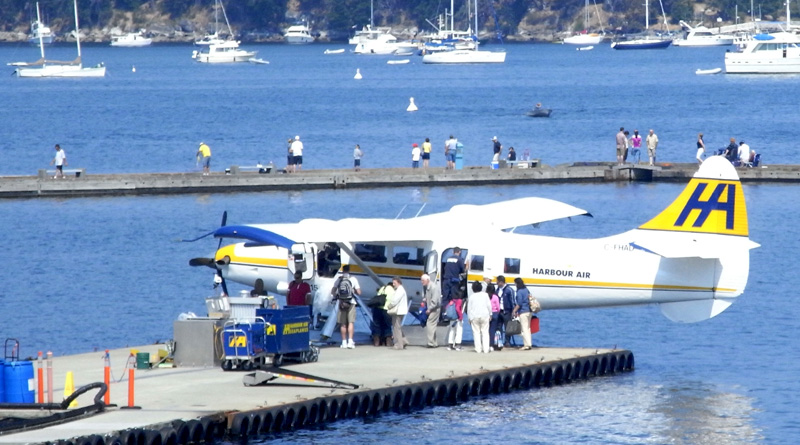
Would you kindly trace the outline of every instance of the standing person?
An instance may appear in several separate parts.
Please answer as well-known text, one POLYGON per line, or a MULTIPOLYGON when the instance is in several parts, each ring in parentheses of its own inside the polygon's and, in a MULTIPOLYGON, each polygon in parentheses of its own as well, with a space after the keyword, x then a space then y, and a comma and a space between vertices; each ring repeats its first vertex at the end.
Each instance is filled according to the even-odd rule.
POLYGON ((360 171, 361 163, 361 159, 363 156, 363 152, 361 149, 359 144, 356 144, 354 150, 353 154, 354 160, 354 167, 355 171, 360 171))
POLYGON ((619 131, 616 135, 616 154, 618 165, 623 165, 623 156, 626 144, 626 138, 624 132, 624 127, 620 127, 619 131))
POLYGON ((474 339, 475 351, 478 353, 488 353, 491 351, 489 335, 489 325, 492 313, 491 304, 488 293, 482 290, 482 285, 480 281, 474 281, 472 285, 473 294, 469 298, 467 304, 468 306, 467 311, 474 339))
POLYGON ((454 170, 455 166, 456 144, 458 143, 457 139, 451 134, 449 139, 445 143, 446 170, 454 170))
POLYGON ((432 149, 432 145, 429 138, 425 138, 425 142, 422 145, 422 152, 423 168, 428 168, 432 149))
POLYGON ((532 342, 531 341, 530 322, 532 313, 531 312, 529 300, 529 291, 521 278, 517 277, 514 281, 516 286, 516 290, 515 305, 513 313, 513 317, 519 317, 522 328, 523 347, 519 348, 522 350, 530 350, 532 342))
POLYGON ((373 345, 377 347, 383 344, 391 347, 391 319, 386 310, 385 307, 391 300, 394 293, 394 288, 391 282, 379 288, 375 297, 367 305, 372 308, 372 322, 370 326, 373 339, 373 345))
POLYGON ((623 163, 626 163, 630 147, 631 147, 631 142, 629 138, 629 134, 628 130, 624 131, 625 139, 625 148, 623 154, 623 163))
POLYGON ((698 165, 703 163, 703 159, 702 158, 705 152, 705 147, 703 139, 703 133, 699 133, 698 135, 698 139, 696 145, 697 145, 696 160, 698 161, 698 165))
POLYGON ((293 171, 299 171, 302 169, 303 155, 303 144, 300 140, 300 136, 296 135, 291 147, 293 159, 293 171))
POLYGON ((461 345, 463 334, 463 316, 464 314, 463 309, 464 305, 463 296, 463 292, 460 287, 456 287, 456 292, 452 301, 456 311, 456 320, 453 320, 448 330, 448 350, 458 351, 462 350, 461 345))
POLYGON ((444 271, 442 281, 442 290, 443 296, 442 307, 446 307, 449 301, 453 299, 459 287, 461 280, 461 276, 466 270, 464 259, 461 256, 461 249, 456 246, 453 250, 451 255, 445 261, 444 271))
POLYGON ((506 278, 502 275, 497 277, 498 288, 497 293, 500 298, 501 308, 499 315, 499 320, 500 328, 503 334, 497 346, 499 348, 510 345, 511 336, 505 335, 505 323, 511 320, 515 303, 515 293, 513 289, 506 284, 506 278))
POLYGON ((499 162, 502 150, 502 145, 499 141, 496 135, 492 138, 493 144, 493 152, 492 163, 496 163, 499 162))
POLYGON ((735 138, 731 137, 730 142, 726 149, 725 154, 725 158, 729 160, 733 164, 738 157, 738 146, 736 142, 735 138))
POLYGON ((387 312, 392 316, 392 329, 394 345, 394 349, 400 350, 404 349, 409 343, 406 339, 402 330, 402 323, 408 311, 408 303, 406 291, 402 285, 401 277, 395 276, 392 281, 395 291, 387 312))
POLYGON ((56 152, 54 157, 49 164, 55 165, 56 170, 55 174, 53 178, 55 179, 60 177, 60 178, 64 179, 63 166, 67 165, 67 161, 65 151, 61 149, 60 144, 56 144, 55 147, 56 152))
POLYGON ((294 159, 292 149, 292 145, 295 139, 291 138, 287 138, 287 152, 288 150, 287 158, 287 162, 286 173, 290 173, 294 172, 294 159))
POLYGON ((646 143, 648 151, 649 163, 650 166, 654 166, 656 161, 656 150, 659 142, 658 138, 653 129, 650 129, 648 135, 646 139, 646 143))
POLYGON ((302 279, 302 272, 298 271, 294 275, 294 280, 289 284, 287 298, 287 306, 299 306, 310 305, 311 291, 311 286, 302 279))
POLYGON ((745 164, 749 162, 750 148, 742 139, 739 143, 738 152, 738 161, 740 166, 744 166, 745 164))
POLYGON ((356 316, 356 303, 354 295, 360 295, 361 291, 357 279, 350 275, 350 265, 344 265, 342 268, 342 273, 331 290, 332 299, 332 303, 338 302, 337 321, 340 325, 342 341, 341 348, 355 349, 353 337, 354 335, 354 324, 356 316))
POLYGON ((632 146, 631 155, 632 163, 634 158, 636 159, 636 164, 640 164, 640 151, 642 140, 641 136, 635 128, 633 137, 631 137, 630 141, 632 146))
POLYGON ((421 152, 421 151, 417 143, 413 143, 412 146, 412 168, 419 168, 419 163, 421 152))
POLYGON ((201 142, 197 154, 197 158, 201 160, 203 168, 203 175, 210 175, 210 167, 211 151, 209 146, 203 142, 201 142))
POLYGON ((438 341, 436 337, 436 330, 440 318, 442 298, 441 291, 437 283, 431 281, 429 274, 423 274, 420 279, 424 289, 423 300, 425 303, 426 312, 428 316, 426 325, 427 347, 432 348, 438 347, 438 341))
POLYGON ((486 291, 489 297, 491 305, 491 317, 489 325, 489 344, 491 349, 494 350, 497 348, 497 342, 502 343, 502 340, 499 335, 499 328, 500 312, 502 307, 499 296, 498 296, 495 285, 490 283, 487 287, 486 291))

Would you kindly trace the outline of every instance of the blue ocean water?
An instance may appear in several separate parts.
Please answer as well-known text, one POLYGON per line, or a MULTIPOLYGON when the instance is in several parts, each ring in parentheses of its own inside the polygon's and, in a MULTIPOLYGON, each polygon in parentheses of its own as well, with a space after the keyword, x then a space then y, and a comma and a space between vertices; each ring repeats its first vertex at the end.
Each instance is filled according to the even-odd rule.
MULTIPOLYGON (((790 96, 798 77, 694 76, 694 69, 721 66, 722 51, 681 49, 623 54, 600 47, 588 53, 557 45, 512 45, 504 67, 444 67, 385 64, 386 58, 321 55, 326 46, 292 48, 265 44, 259 52, 271 65, 199 66, 189 60, 190 47, 171 46, 129 50, 87 47, 85 62, 106 61, 110 76, 101 80, 28 80, 0 76, 1 118, 4 138, 0 144, 0 175, 32 174, 49 162, 55 141, 66 147, 72 164, 96 172, 192 171, 198 140, 211 143, 216 167, 282 159, 285 138, 299 133, 307 143, 307 168, 348 167, 353 142, 365 146, 367 167, 400 165, 410 143, 426 136, 441 142, 452 131, 466 143, 468 164, 481 164, 489 154, 491 136, 498 135, 504 143, 528 148, 547 163, 612 159, 611 140, 619 126, 656 129, 662 141, 664 161, 692 161, 695 132, 704 130, 708 146, 722 145, 731 134, 745 138, 771 162, 797 163, 800 154, 790 140, 798 114, 790 96), (522 113, 537 100, 557 109, 550 120, 527 119, 522 113), (414 96, 421 110, 413 114, 404 112, 409 96, 414 96), (356 66, 366 75, 361 84, 352 79, 356 66)), ((350 421, 270 439, 285 442, 372 442, 375 437, 400 443, 450 441, 452 428, 473 442, 522 441, 533 443, 796 443, 800 435, 800 384, 796 379, 798 307, 790 296, 799 285, 794 266, 798 244, 796 185, 745 185, 752 239, 763 245, 752 252, 749 288, 731 308, 712 320, 688 325, 671 323, 654 307, 549 312, 542 314, 542 331, 535 340, 540 346, 621 347, 635 352, 636 372, 572 385, 504 395, 453 407, 438 407, 410 415, 385 416, 369 421, 350 421)), ((684 187, 678 184, 526 185, 494 187, 405 188, 388 189, 0 201, 0 221, 7 261, 0 275, 0 338, 19 338, 24 356, 50 350, 59 355, 143 344, 172 338, 172 322, 182 312, 204 313, 203 298, 212 293, 209 269, 188 267, 189 258, 211 254, 217 241, 179 242, 217 227, 222 211, 229 211, 229 223, 290 222, 309 217, 394 217, 405 203, 427 203, 425 212, 442 211, 457 203, 485 203, 524 196, 542 196, 564 201, 592 212, 594 217, 542 224, 541 233, 578 238, 616 234, 645 222, 671 202, 684 187)), ((30 60, 31 47, 2 46, 0 61, 30 60)))

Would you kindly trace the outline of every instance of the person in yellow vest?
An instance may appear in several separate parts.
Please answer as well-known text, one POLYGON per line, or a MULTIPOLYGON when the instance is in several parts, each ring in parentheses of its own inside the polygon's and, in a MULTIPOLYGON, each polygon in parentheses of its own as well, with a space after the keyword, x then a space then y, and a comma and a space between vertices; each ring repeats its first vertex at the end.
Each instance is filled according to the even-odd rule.
POLYGON ((211 151, 209 146, 203 142, 201 142, 197 154, 197 159, 201 161, 203 166, 203 175, 209 175, 210 171, 210 167, 211 151))

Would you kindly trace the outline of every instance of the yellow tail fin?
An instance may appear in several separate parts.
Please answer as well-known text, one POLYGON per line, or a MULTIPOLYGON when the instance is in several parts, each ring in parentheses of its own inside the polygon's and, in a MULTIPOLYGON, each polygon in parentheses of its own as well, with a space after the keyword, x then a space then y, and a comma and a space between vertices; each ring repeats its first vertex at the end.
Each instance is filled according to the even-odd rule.
POLYGON ((687 186, 674 202, 654 218, 639 227, 640 229, 670 231, 720 234, 742 236, 749 236, 747 215, 743 191, 736 171, 729 161, 720 156, 714 156, 706 159, 687 186))

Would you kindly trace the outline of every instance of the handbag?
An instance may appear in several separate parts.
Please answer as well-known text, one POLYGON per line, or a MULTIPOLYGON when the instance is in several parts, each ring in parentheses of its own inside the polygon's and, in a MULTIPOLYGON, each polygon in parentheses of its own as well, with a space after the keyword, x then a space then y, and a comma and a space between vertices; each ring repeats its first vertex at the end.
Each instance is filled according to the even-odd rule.
POLYGON ((528 300, 529 298, 529 305, 532 313, 535 314, 541 311, 541 306, 537 299, 534 297, 532 293, 529 293, 528 300))
POLYGON ((522 330, 521 323, 519 318, 513 318, 506 323, 505 330, 506 335, 517 335, 521 334, 522 330))
POLYGON ((457 314, 454 301, 450 301, 446 307, 445 310, 445 317, 451 320, 457 319, 457 314))

